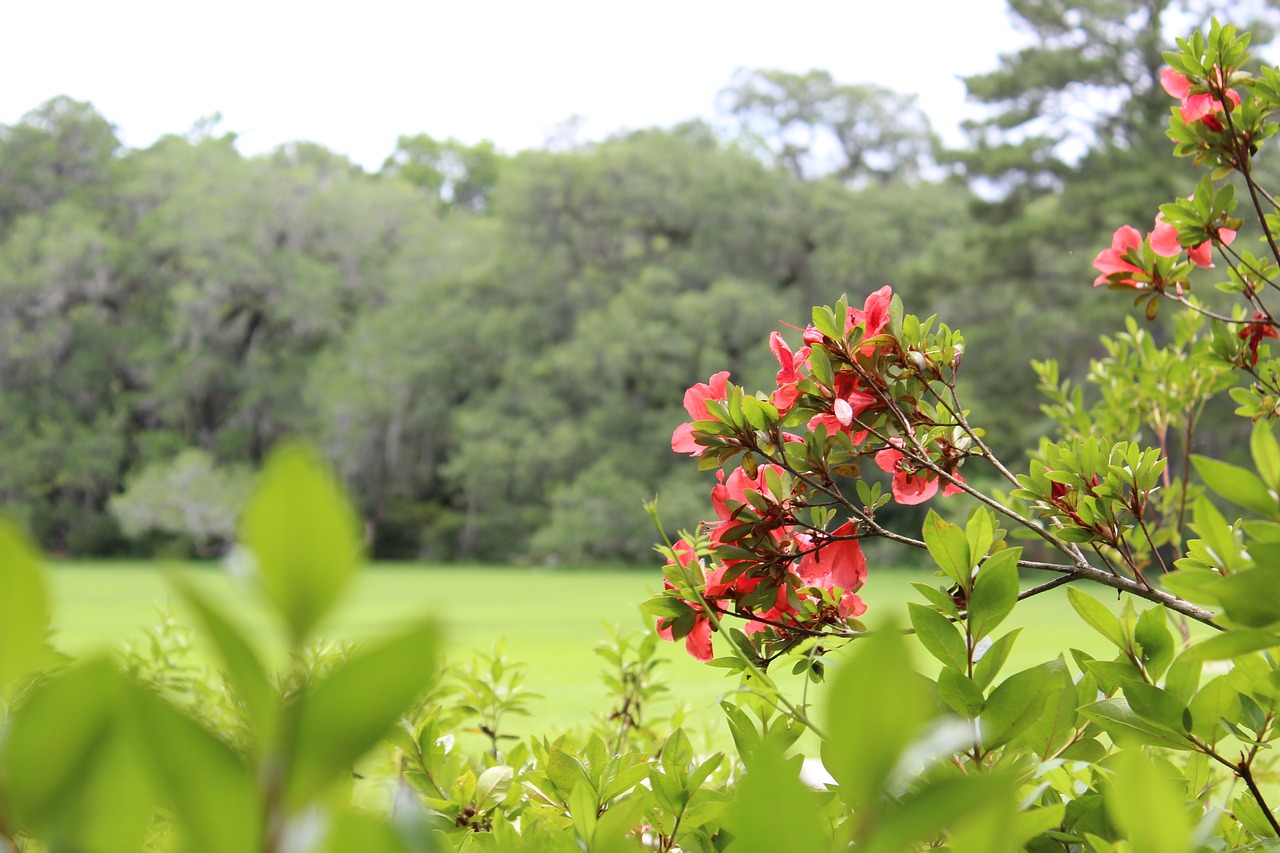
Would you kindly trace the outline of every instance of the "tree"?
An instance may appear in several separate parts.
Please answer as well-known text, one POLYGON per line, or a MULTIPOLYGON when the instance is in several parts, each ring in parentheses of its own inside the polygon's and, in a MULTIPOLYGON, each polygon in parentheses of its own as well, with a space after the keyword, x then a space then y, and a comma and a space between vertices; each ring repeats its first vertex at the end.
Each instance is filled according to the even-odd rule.
POLYGON ((253 471, 245 465, 219 467, 210 455, 200 449, 186 449, 170 461, 150 463, 130 478, 124 491, 109 500, 109 507, 126 535, 137 538, 153 532, 187 540, 197 554, 217 554, 233 542, 240 513, 252 491, 253 471))
POLYGON ((902 95, 875 85, 839 85, 826 70, 813 70, 802 75, 778 70, 742 70, 722 95, 728 112, 738 120, 744 133, 769 152, 776 161, 801 180, 829 174, 850 185, 915 176, 929 160, 934 141, 927 119, 915 104, 915 96, 902 95))
POLYGON ((120 148, 114 127, 86 103, 61 96, 52 99, 26 114, 18 125, 0 128, 0 236, 21 214, 44 212, 65 197, 74 196, 91 204, 99 201, 109 182, 112 163, 120 148))
POLYGON ((384 162, 382 172, 408 181, 430 196, 438 198, 446 209, 475 213, 487 212, 491 193, 497 183, 505 158, 488 139, 469 146, 453 138, 441 141, 423 133, 410 136, 399 136, 395 152, 384 162))
POLYGON ((969 149, 952 153, 951 159, 962 164, 966 174, 1002 194, 1059 191, 1081 173, 1104 173, 1108 177, 1128 176, 1124 192, 1110 191, 1119 204, 1131 204, 1132 195, 1170 195, 1187 175, 1186 168, 1172 168, 1167 158, 1150 156, 1170 149, 1164 130, 1171 102, 1158 81, 1164 53, 1174 41, 1170 33, 1206 26, 1210 18, 1229 12, 1236 21, 1250 16, 1255 49, 1271 40, 1278 19, 1274 0, 1224 3, 1213 0, 1008 0, 1015 23, 1032 38, 1029 47, 1000 56, 997 70, 964 78, 970 99, 989 107, 990 117, 968 124, 969 149))

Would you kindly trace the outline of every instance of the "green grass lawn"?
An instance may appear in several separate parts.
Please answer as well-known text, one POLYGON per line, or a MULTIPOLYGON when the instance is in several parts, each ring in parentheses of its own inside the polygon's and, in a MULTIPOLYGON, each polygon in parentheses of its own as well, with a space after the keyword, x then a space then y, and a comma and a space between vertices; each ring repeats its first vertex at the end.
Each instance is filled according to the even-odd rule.
MULTIPOLYGON (((381 564, 362 573, 347 600, 323 631, 329 638, 359 640, 426 612, 435 616, 443 626, 449 657, 456 658, 473 649, 487 651, 503 639, 508 660, 526 664, 526 686, 544 697, 533 702, 534 717, 517 725, 518 733, 551 732, 582 724, 609 710, 607 692, 598 679, 604 662, 592 650, 607 637, 606 622, 629 632, 648 625, 637 605, 661 587, 660 571, 542 570, 472 566, 430 566, 381 564)), ((144 630, 158 621, 158 606, 170 599, 162 572, 150 563, 58 563, 52 570, 56 646, 74 655, 140 638, 144 630)), ((1026 626, 1005 672, 1012 672, 1075 647, 1110 657, 1105 642, 1082 624, 1059 589, 1021 604, 998 633, 1017 625, 1026 626)), ((719 727, 716 698, 737 685, 718 670, 696 663, 684 653, 683 644, 662 644, 673 698, 695 709, 695 726, 719 727)), ((233 608, 244 624, 269 647, 278 629, 244 589, 214 565, 173 565, 233 608)), ((905 601, 921 599, 909 583, 933 580, 926 571, 901 570, 876 571, 863 591, 870 623, 886 613, 906 625, 905 601)), ((1093 589, 1093 595, 1113 603, 1106 590, 1093 589)))

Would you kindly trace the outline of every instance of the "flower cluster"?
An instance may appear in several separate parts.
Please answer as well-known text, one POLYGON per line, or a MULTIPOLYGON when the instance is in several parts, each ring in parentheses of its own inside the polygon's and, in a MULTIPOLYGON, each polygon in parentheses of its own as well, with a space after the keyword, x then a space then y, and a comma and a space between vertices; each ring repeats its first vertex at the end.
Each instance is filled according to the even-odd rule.
POLYGON ((842 495, 839 478, 860 476, 859 460, 865 456, 890 475, 891 498, 904 506, 922 503, 940 492, 950 495, 963 489, 958 470, 967 454, 958 424, 922 403, 930 384, 955 367, 964 349, 959 337, 945 328, 933 338, 911 317, 911 337, 894 331, 894 292, 887 286, 871 294, 861 307, 838 304, 801 331, 803 345, 794 351, 777 331, 771 334, 768 345, 779 363, 773 390, 749 396, 722 371, 686 390, 684 404, 690 420, 674 429, 671 449, 700 459, 700 468, 719 467, 711 496, 715 517, 668 552, 666 601, 657 606, 659 634, 670 640, 684 639, 689 653, 699 660, 711 659, 711 634, 721 615, 746 619, 745 635, 762 647, 845 629, 866 609, 857 593, 866 580, 866 562, 859 540, 871 523, 873 507, 855 505, 842 495))
MULTIPOLYGON (((1205 87, 1196 87, 1187 76, 1169 67, 1165 67, 1160 74, 1161 83, 1167 94, 1180 100, 1180 116, 1187 125, 1199 122, 1216 132, 1221 132, 1225 127, 1220 117, 1226 112, 1240 105, 1241 101, 1239 94, 1235 90, 1221 86, 1226 101, 1215 98, 1205 87)), ((1214 68, 1213 78, 1226 78, 1221 69, 1214 68)))
MULTIPOLYGON (((1162 291, 1171 285, 1179 289, 1189 285, 1186 280, 1187 266, 1162 262, 1180 257, 1185 250, 1189 263, 1201 268, 1212 268, 1212 242, 1206 241, 1184 248, 1180 243, 1177 228, 1165 220, 1163 214, 1158 214, 1152 231, 1146 236, 1130 225, 1121 226, 1114 234, 1111 246, 1101 251, 1094 259, 1093 266, 1101 273, 1094 279, 1094 286, 1107 285, 1144 290, 1162 291)), ((1236 237, 1236 231, 1223 225, 1213 228, 1221 245, 1230 245, 1236 237)))

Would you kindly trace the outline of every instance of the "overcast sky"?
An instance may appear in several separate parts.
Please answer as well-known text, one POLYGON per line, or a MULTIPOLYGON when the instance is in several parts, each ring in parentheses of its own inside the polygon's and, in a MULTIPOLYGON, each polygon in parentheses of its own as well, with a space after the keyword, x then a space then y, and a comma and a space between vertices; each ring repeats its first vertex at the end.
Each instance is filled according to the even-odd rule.
POLYGON ((15 0, 6 5, 0 43, 0 124, 11 124, 48 98, 61 94, 92 102, 119 130, 125 145, 143 148, 165 133, 184 133, 200 118, 221 112, 224 129, 239 134, 241 152, 252 155, 299 138, 318 142, 374 170, 392 152, 398 135, 421 132, 473 142, 488 138, 508 152, 541 145, 573 116, 581 117, 578 140, 597 139, 618 130, 671 125, 687 118, 716 116, 717 94, 740 68, 827 69, 842 83, 872 82, 917 95, 937 130, 954 142, 961 117, 974 114, 958 76, 994 69, 997 55, 1025 43, 1009 22, 1004 0, 789 0, 530 0, 523 2, 368 0, 347 3, 222 0, 211 3, 128 0, 15 0))

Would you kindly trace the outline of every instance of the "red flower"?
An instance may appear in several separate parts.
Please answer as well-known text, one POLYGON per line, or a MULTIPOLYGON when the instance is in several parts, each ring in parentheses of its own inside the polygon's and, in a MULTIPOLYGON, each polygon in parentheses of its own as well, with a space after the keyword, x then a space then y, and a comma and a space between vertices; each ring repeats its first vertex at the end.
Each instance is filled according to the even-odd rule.
POLYGON ((1101 273, 1094 281, 1094 287, 1105 284, 1116 283, 1137 288, 1146 287, 1130 277, 1111 278, 1121 273, 1142 273, 1144 270, 1123 258, 1129 251, 1140 248, 1143 240, 1141 233, 1131 226, 1123 225, 1114 233, 1111 247, 1100 252, 1092 263, 1101 273))
MULTIPOLYGON (((696 659, 703 662, 710 661, 713 657, 711 634, 713 630, 709 620, 699 605, 689 604, 697 612, 692 630, 685 637, 686 651, 696 659)), ((681 565, 701 573, 702 569, 692 545, 683 539, 674 544, 673 549, 681 565)), ((670 641, 674 641, 671 619, 665 617, 658 620, 656 631, 661 638, 670 641)), ((675 589, 671 582, 664 579, 664 584, 667 589, 675 589)), ((667 566, 675 565, 668 561, 667 566)))
POLYGON ((713 507, 718 518, 723 522, 731 521, 733 513, 728 504, 731 500, 740 504, 748 503, 746 491, 750 489, 765 495, 768 491, 766 483, 766 471, 773 470, 780 475, 784 470, 776 464, 759 465, 756 477, 752 478, 740 467, 734 469, 726 481, 722 470, 716 473, 720 481, 712 490, 711 495, 713 507))
POLYGON ((802 556, 795 570, 798 577, 808 585, 830 590, 837 588, 850 592, 856 592, 864 585, 867 575, 866 559, 857 539, 840 537, 852 537, 858 529, 854 522, 848 521, 832 532, 824 543, 816 543, 814 548, 802 556))
MULTIPOLYGON (((726 389, 729 371, 721 371, 710 377, 709 383, 699 383, 688 388, 684 396, 684 406, 692 421, 705 420, 710 417, 706 405, 707 400, 723 401, 726 397, 726 389)), ((692 422, 687 422, 679 425, 673 432, 671 445, 674 452, 689 454, 695 457, 703 453, 704 448, 694 440, 692 422)))
POLYGON ((861 430, 854 434, 853 427, 856 419, 879 402, 876 397, 861 390, 857 376, 850 371, 843 371, 835 375, 834 384, 835 397, 832 402, 831 411, 815 415, 808 421, 808 428, 811 432, 820 424, 826 427, 828 435, 833 435, 837 432, 843 432, 851 436, 853 444, 858 445, 866 438, 866 432, 861 430))
POLYGON ((1238 332, 1238 337, 1246 341, 1252 359, 1251 364, 1256 366, 1258 359, 1258 348, 1262 339, 1267 338, 1275 339, 1279 337, 1276 329, 1269 318, 1262 311, 1255 311, 1250 322, 1238 332))
MULTIPOLYGON (((901 505, 916 505, 928 500, 937 493, 939 484, 936 474, 927 468, 919 468, 901 452, 902 439, 892 438, 890 443, 895 446, 886 448, 877 453, 875 457, 876 464, 884 471, 893 474, 891 488, 894 499, 901 505)), ((954 483, 947 483, 943 490, 943 496, 954 495, 962 490, 954 483)), ((963 481, 958 475, 953 474, 956 480, 963 481)))

